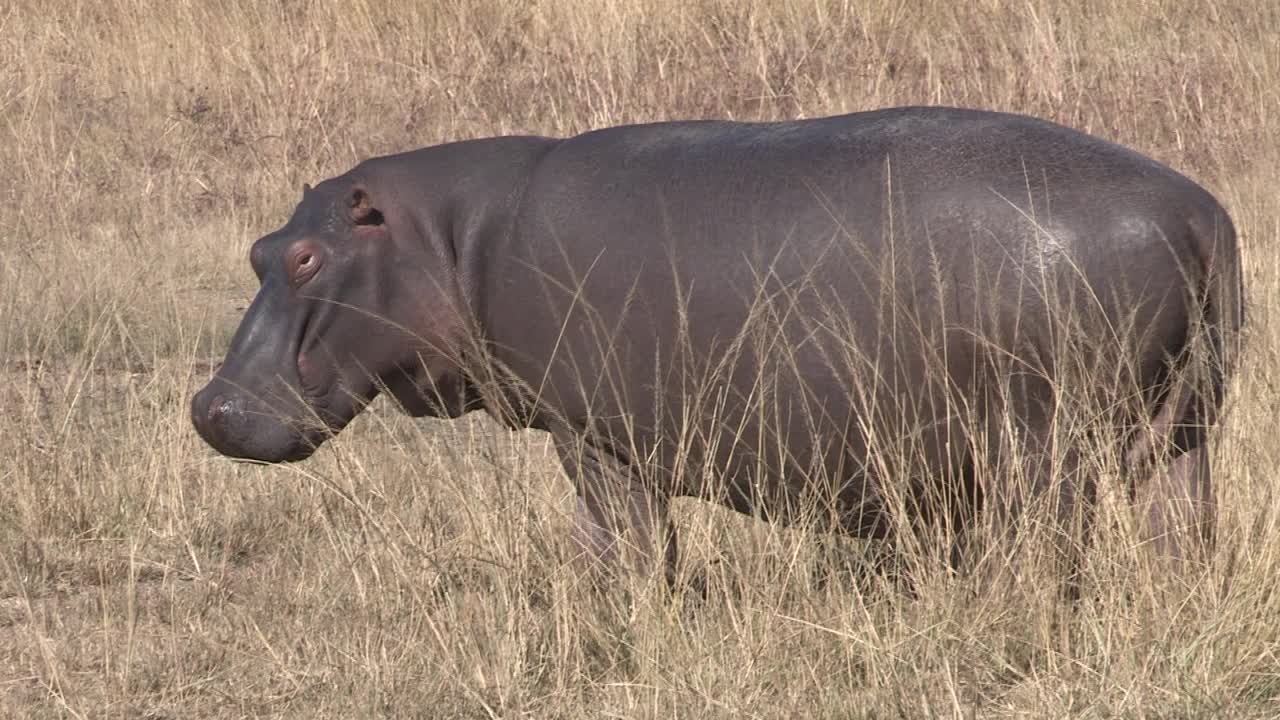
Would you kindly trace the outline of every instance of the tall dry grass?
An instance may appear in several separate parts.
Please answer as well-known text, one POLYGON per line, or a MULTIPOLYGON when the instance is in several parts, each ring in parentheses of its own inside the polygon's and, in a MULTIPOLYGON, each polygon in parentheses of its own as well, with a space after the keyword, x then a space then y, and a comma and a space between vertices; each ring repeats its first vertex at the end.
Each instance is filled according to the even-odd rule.
POLYGON ((1273 717, 1280 713, 1280 525, 1274 475, 1280 336, 1274 323, 1280 172, 1280 6, 1267 2, 1026 3, 810 2, 470 2, 35 2, 16 0, 0 11, 0 471, 0 714, 17 717, 412 716, 1086 716, 1273 717), (1159 585, 1127 561, 1120 533, 1095 565, 1095 592, 1073 609, 1027 583, 997 595, 971 580, 937 577, 910 596, 861 588, 853 576, 861 547, 818 532, 756 522, 690 502, 678 507, 687 568, 707 576, 706 602, 673 601, 641 586, 595 595, 564 565, 569 487, 543 437, 503 432, 479 418, 450 423, 406 420, 381 401, 311 462, 279 469, 232 465, 204 448, 187 423, 187 398, 204 379, 256 287, 245 257, 251 240, 282 223, 300 188, 374 154, 509 131, 560 135, 609 124, 676 117, 792 118, 907 103, 941 103, 1015 110, 1045 116, 1132 146, 1189 173, 1223 199, 1242 233, 1251 306, 1249 343, 1220 438, 1220 547, 1212 568, 1183 585, 1159 585))

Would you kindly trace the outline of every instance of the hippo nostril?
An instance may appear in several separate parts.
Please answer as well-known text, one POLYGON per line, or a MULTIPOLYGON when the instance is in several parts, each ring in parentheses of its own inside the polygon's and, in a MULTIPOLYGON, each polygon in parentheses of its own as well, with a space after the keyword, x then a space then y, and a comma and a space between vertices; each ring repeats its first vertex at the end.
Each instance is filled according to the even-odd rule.
POLYGON ((207 406, 204 413, 204 424, 212 428, 233 421, 233 416, 241 410, 240 402, 235 398, 220 394, 214 396, 207 406))
POLYGON ((216 395, 211 401, 207 408, 206 415, 208 420, 212 421, 216 420, 218 416, 227 412, 230 410, 230 403, 224 399, 223 395, 216 395))

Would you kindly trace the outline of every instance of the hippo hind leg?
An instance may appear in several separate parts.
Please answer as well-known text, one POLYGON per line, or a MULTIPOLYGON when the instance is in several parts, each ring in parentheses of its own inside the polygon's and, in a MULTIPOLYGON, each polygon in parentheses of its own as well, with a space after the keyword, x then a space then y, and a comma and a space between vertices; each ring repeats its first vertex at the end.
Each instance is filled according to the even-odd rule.
POLYGON ((995 551, 988 557, 997 564, 987 569, 991 578, 1012 573, 1014 577, 1023 573, 1021 566, 1029 560, 1020 551, 1036 547, 1049 551, 1050 573, 1061 580, 1060 591, 1065 598, 1072 599, 1079 597, 1086 549, 1089 543, 1097 497, 1097 477, 1082 454, 1083 448, 1074 439, 1063 436, 1063 429, 1057 426, 1052 407, 1019 423, 1017 431, 992 436, 998 446, 992 453, 993 466, 989 467, 984 485, 983 511, 989 516, 987 538, 995 551), (1037 536, 1044 541, 1029 544, 1025 541, 1037 536))
POLYGON ((1161 383, 1166 390, 1146 423, 1140 425, 1126 453, 1126 457, 1141 539, 1152 545, 1160 561, 1168 561, 1178 569, 1186 562, 1207 562, 1214 548, 1217 506, 1211 468, 1210 430, 1220 422, 1228 378, 1238 360, 1243 309, 1240 305, 1238 267, 1229 259, 1217 267, 1221 277, 1210 276, 1204 280, 1205 295, 1200 299, 1203 314, 1189 329, 1189 337, 1161 383))
POLYGON ((1211 471, 1208 426, 1216 414, 1217 402, 1213 388, 1195 388, 1185 377, 1173 389, 1149 426, 1142 430, 1128 452, 1128 459, 1135 482, 1131 487, 1142 539, 1153 545, 1158 556, 1177 563, 1197 557, 1205 557, 1213 546, 1216 508, 1211 471))
POLYGON ((1158 555, 1177 562, 1208 550, 1213 544, 1215 507, 1208 446, 1202 444, 1175 457, 1162 468, 1154 468, 1147 479, 1136 488, 1136 504, 1145 539, 1153 543, 1158 555))

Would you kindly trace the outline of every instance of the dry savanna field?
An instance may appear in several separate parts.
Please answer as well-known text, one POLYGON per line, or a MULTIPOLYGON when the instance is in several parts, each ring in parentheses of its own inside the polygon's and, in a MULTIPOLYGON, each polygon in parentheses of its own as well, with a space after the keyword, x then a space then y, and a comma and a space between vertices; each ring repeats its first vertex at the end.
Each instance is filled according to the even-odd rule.
POLYGON ((276 717, 1280 717, 1280 444, 1275 433, 1280 384, 1280 5, 1269 0, 1184 0, 942 3, 923 0, 563 0, 309 1, 12 0, 0 6, 0 670, 0 717, 151 718, 276 717), (370 156, 464 138, 510 133, 562 135, 618 123, 677 118, 774 119, 808 117, 901 104, 948 104, 1018 111, 1046 117, 1134 147, 1190 175, 1223 201, 1241 232, 1249 313, 1246 351, 1233 381, 1216 452, 1221 505, 1218 546, 1209 564, 1171 580, 1152 575, 1106 506, 1080 601, 1070 604, 1036 576, 993 587, 967 575, 926 574, 912 593, 857 573, 864 546, 812 529, 779 527, 688 500, 676 503, 685 559, 680 572, 703 579, 705 598, 634 582, 594 591, 565 563, 572 490, 543 434, 506 432, 487 419, 409 420, 383 397, 308 462, 278 468, 228 462, 199 441, 188 420, 189 396, 209 378, 257 284, 246 258, 251 241, 285 223, 304 182, 316 183, 370 156))

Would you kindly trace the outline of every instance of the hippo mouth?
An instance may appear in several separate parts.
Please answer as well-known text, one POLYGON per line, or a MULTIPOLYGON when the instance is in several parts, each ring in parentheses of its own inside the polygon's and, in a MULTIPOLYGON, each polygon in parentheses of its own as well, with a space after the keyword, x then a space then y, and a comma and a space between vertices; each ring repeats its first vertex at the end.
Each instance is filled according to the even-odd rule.
POLYGON ((338 433, 376 397, 378 390, 375 383, 366 380, 357 388, 346 387, 339 369, 335 363, 316 347, 309 350, 299 350, 296 356, 297 392, 307 418, 300 418, 295 421, 298 430, 303 434, 312 433, 322 441, 338 433))
MULTIPOLYGON (((300 350, 295 359, 299 395, 305 406, 323 417, 329 403, 328 399, 334 385, 332 364, 317 360, 314 353, 300 350), (323 373, 328 369, 328 374, 323 373)), ((327 419, 325 425, 332 425, 327 419)))

